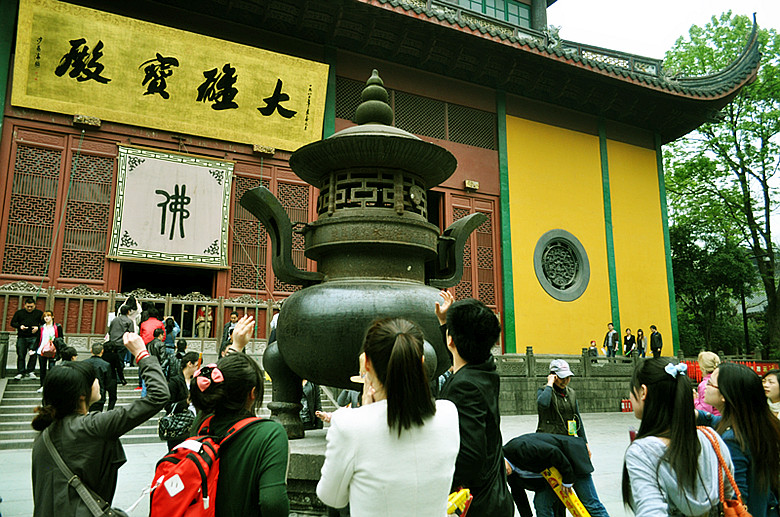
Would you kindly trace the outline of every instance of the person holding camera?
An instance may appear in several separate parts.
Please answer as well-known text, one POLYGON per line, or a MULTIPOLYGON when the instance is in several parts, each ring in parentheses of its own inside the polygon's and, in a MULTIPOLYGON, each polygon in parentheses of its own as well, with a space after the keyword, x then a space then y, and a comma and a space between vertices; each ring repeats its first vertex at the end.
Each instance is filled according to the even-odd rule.
POLYGON ((569 385, 573 373, 565 360, 557 359, 550 362, 550 372, 545 386, 538 389, 537 394, 538 425, 537 432, 549 433, 562 435, 577 436, 587 441, 575 391, 569 385))

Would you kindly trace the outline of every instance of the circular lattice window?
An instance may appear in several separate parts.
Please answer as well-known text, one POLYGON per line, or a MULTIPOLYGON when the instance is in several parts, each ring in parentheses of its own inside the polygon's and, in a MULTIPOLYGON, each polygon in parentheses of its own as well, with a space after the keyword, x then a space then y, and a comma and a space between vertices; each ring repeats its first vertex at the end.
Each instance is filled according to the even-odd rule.
POLYGON ((537 243, 534 254, 534 267, 537 278, 541 285, 548 294, 559 301, 573 301, 580 297, 587 287, 590 272, 588 258, 583 246, 575 236, 565 230, 557 229, 546 232, 537 243))

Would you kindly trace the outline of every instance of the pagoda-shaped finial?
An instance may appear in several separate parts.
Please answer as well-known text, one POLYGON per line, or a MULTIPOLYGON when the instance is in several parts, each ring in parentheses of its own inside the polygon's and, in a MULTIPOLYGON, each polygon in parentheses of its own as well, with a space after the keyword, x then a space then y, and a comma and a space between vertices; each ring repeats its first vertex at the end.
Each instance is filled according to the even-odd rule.
POLYGON ((388 103, 389 97, 382 80, 379 76, 378 71, 374 69, 371 76, 368 80, 364 89, 361 94, 361 104, 357 107, 355 117, 355 122, 360 125, 367 124, 380 124, 390 126, 393 120, 393 113, 391 108, 388 103))

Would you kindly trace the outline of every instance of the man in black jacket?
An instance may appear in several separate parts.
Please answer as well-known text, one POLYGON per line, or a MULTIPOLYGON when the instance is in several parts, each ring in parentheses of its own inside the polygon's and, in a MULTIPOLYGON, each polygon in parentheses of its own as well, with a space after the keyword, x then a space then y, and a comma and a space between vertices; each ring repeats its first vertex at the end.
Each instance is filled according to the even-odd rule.
POLYGON ((618 349, 620 340, 619 335, 615 329, 611 321, 608 325, 608 331, 605 336, 603 345, 606 350, 607 357, 615 357, 618 349))
POLYGON ((232 333, 239 318, 239 315, 237 311, 232 311, 229 317, 229 321, 224 325, 223 329, 221 345, 220 352, 229 346, 231 342, 232 337, 232 333))
POLYGON ((42 311, 36 308, 36 304, 34 299, 30 297, 25 297, 23 304, 23 308, 15 312, 10 323, 11 327, 16 328, 17 332, 16 350, 17 354, 17 374, 14 379, 19 380, 26 376, 28 377, 35 378, 34 372, 37 356, 34 352, 37 350, 39 338, 39 329, 43 322, 43 315, 42 311))
POLYGON ((609 517, 596 492, 591 475, 594 469, 590 460, 588 450, 584 440, 577 437, 544 433, 532 433, 517 437, 509 441, 503 448, 506 470, 513 497, 521 517, 532 517, 524 489, 535 491, 534 504, 537 517, 552 517, 554 507, 559 501, 558 497, 540 474, 545 469, 555 467, 561 474, 564 490, 574 490, 591 517, 609 517))
POLYGON ((446 336, 447 346, 453 357, 453 374, 442 386, 439 398, 450 400, 456 405, 459 417, 460 449, 457 457, 452 486, 453 491, 460 487, 469 488, 473 497, 468 513, 470 517, 511 517, 514 513, 511 496, 507 487, 506 474, 503 461, 502 442, 498 404, 499 379, 491 349, 498 340, 501 329, 498 319, 494 313, 480 301, 473 299, 462 300, 451 304, 452 296, 445 291, 442 295, 446 303, 437 306, 437 315, 442 323, 446 323, 446 336))
POLYGON ((89 412, 97 411, 102 413, 106 397, 108 393, 108 409, 113 409, 116 404, 117 398, 117 383, 110 366, 109 363, 102 359, 104 348, 103 344, 99 343, 94 343, 91 348, 92 356, 84 361, 92 364, 95 374, 100 386, 100 400, 92 404, 89 408, 89 412))
POLYGON ((104 351, 103 359, 111 365, 112 370, 112 374, 116 377, 117 381, 123 385, 127 384, 124 375, 124 363, 119 354, 123 356, 126 351, 123 341, 124 334, 128 332, 132 333, 135 332, 135 325, 132 319, 128 315, 130 311, 130 307, 126 305, 122 305, 119 309, 119 313, 111 322, 108 329, 109 339, 104 351))
POLYGON ((663 344, 661 334, 657 331, 657 327, 654 325, 649 326, 651 330, 650 343, 650 348, 652 352, 654 358, 661 357, 661 353, 663 344))

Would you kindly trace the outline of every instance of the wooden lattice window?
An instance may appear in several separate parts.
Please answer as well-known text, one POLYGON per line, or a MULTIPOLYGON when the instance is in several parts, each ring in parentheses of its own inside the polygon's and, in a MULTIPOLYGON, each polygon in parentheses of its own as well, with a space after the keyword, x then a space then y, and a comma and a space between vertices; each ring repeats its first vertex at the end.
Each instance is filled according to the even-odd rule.
MULTIPOLYGON (((292 223, 309 223, 309 186, 305 185, 282 182, 277 182, 277 197, 285 209, 292 223)), ((292 256, 294 264, 301 270, 306 270, 307 262, 304 254, 305 246, 303 235, 294 232, 292 236, 292 256)), ((294 292, 302 288, 301 286, 293 285, 282 282, 274 277, 274 291, 279 292, 294 292)))
POLYGON ((231 288, 249 290, 266 290, 267 235, 266 230, 255 217, 240 205, 240 199, 247 191, 262 185, 267 188, 271 185, 268 179, 251 178, 236 175, 234 178, 235 186, 233 227, 231 232, 232 246, 231 281, 231 288))
POLYGON ((396 91, 394 97, 395 126, 415 134, 441 139, 446 139, 446 104, 442 101, 396 91))
MULTIPOLYGON (((387 88, 389 96, 389 102, 394 111, 394 125, 412 133, 492 150, 497 150, 497 114, 387 88)), ((361 93, 366 83, 341 77, 336 77, 336 96, 335 109, 336 117, 353 121, 356 109, 361 101, 361 93)))
MULTIPOLYGON (((473 291, 472 272, 472 238, 469 238, 464 246, 463 257, 463 275, 461 280, 454 288, 454 296, 458 299, 462 299, 474 297, 473 291)), ((469 208, 453 207, 453 222, 463 218, 470 214, 469 208)))
POLYGON ((62 257, 61 257, 60 277, 81 279, 103 280, 104 275, 106 240, 109 230, 110 205, 114 158, 104 156, 94 156, 81 154, 73 157, 74 169, 71 173, 70 184, 68 188, 62 257))
POLYGON ((56 225, 55 216, 58 187, 62 156, 62 151, 19 145, 16 151, 6 241, 2 269, 3 274, 42 276, 48 276, 46 268, 53 243, 52 241, 56 225))
POLYGON ((498 309, 498 301, 496 287, 498 280, 498 270, 496 262, 497 252, 495 243, 497 242, 494 205, 494 201, 453 196, 452 217, 453 222, 475 212, 480 212, 487 216, 487 220, 474 231, 467 241, 464 250, 464 263, 462 280, 453 289, 453 294, 457 299, 461 299, 473 297, 478 299, 493 309, 498 309))
POLYGON ((475 231, 476 247, 476 261, 477 297, 487 305, 492 306, 496 306, 495 282, 495 262, 493 242, 494 242, 493 227, 493 216, 492 212, 482 212, 489 218, 475 231))

